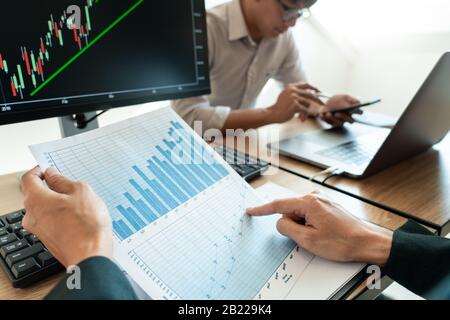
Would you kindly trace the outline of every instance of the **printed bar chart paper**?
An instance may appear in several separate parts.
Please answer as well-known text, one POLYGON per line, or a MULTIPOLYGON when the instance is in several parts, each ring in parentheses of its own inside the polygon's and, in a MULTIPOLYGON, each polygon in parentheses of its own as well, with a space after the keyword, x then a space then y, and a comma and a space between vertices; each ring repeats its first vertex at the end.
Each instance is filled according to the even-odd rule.
POLYGON ((112 219, 114 234, 114 259, 147 294, 155 299, 248 299, 261 298, 260 292, 279 267, 295 248, 296 244, 276 232, 276 216, 256 219, 245 214, 246 208, 261 204, 262 200, 250 186, 239 176, 197 135, 169 108, 165 108, 81 135, 31 147, 32 152, 43 170, 52 165, 70 179, 88 182, 107 205, 112 219))

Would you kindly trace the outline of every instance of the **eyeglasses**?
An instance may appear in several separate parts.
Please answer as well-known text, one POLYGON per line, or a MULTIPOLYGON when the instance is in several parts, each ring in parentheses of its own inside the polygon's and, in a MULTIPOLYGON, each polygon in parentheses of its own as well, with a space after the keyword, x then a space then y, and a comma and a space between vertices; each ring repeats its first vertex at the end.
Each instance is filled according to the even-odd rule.
POLYGON ((285 21, 296 20, 301 18, 305 18, 309 17, 311 13, 310 12, 309 8, 299 9, 295 9, 290 7, 285 4, 283 0, 278 0, 279 4, 283 7, 284 12, 283 13, 283 20, 285 21))

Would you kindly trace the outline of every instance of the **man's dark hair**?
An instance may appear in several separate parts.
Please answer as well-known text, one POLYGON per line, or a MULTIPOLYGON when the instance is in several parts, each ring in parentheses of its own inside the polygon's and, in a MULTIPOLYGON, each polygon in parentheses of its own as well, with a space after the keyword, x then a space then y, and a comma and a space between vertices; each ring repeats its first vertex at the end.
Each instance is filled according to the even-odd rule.
POLYGON ((314 5, 317 1, 318 0, 289 0, 293 3, 298 4, 302 3, 308 8, 309 8, 314 5))

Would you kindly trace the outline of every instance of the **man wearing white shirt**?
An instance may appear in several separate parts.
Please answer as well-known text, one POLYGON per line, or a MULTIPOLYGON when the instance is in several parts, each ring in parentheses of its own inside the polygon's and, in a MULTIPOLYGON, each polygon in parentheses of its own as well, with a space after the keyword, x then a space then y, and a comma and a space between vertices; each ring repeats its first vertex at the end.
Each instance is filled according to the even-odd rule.
POLYGON ((317 96, 319 90, 308 84, 300 62, 300 56, 293 35, 288 29, 294 26, 298 19, 318 0, 234 0, 209 11, 207 15, 210 75, 212 91, 211 95, 178 100, 172 102, 172 107, 191 126, 197 121, 201 121, 203 131, 211 128, 224 130, 229 129, 244 129, 257 128, 269 124, 286 122, 298 114, 303 120, 308 116, 319 116, 325 121, 337 126, 341 125, 345 122, 353 122, 351 114, 341 113, 329 113, 333 108, 350 106, 358 103, 359 101, 347 95, 335 96, 324 104, 317 96), (285 86, 275 105, 265 108, 255 108, 255 101, 269 79, 275 79, 285 86))

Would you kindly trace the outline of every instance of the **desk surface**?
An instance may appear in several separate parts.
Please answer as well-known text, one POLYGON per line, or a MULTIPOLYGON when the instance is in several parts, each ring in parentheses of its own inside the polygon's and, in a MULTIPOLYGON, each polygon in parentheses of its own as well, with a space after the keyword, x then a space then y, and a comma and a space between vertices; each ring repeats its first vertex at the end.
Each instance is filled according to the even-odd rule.
MULTIPOLYGON (((331 197, 345 206, 351 209, 353 213, 363 219, 390 229, 395 230, 405 223, 406 219, 375 207, 338 192, 330 190, 324 187, 280 170, 276 175, 263 177, 253 182, 252 186, 256 188, 268 182, 272 182, 288 188, 300 194, 306 194, 316 190, 323 190, 331 197)), ((47 294, 56 283, 60 279, 61 275, 57 275, 45 281, 26 289, 13 289, 3 272, 0 272, 0 299, 41 299, 47 294)), ((14 211, 23 207, 23 198, 19 188, 16 175, 12 175, 0 176, 0 213, 5 214, 14 211)))
POLYGON ((427 224, 437 230, 442 236, 450 232, 450 134, 444 141, 427 152, 385 170, 375 175, 359 181, 343 177, 334 177, 329 179, 326 184, 359 197, 370 200, 401 212, 405 215, 427 224))
MULTIPOLYGON (((358 180, 342 177, 334 177, 326 181, 326 185, 360 198, 397 213, 414 219, 437 230, 442 234, 450 233, 450 134, 442 142, 427 152, 393 166, 370 177, 358 180)), ((252 146, 244 148, 238 147, 241 151, 246 151, 253 155, 263 155, 262 158, 271 161, 276 161, 277 155, 264 156, 268 153, 266 146, 267 142, 276 142, 276 136, 269 134, 279 129, 279 138, 283 139, 295 136, 302 133, 321 129, 324 127, 313 119, 303 123, 298 119, 294 119, 285 124, 270 126, 260 129, 258 133, 259 145, 258 149, 252 146)), ((280 156, 278 165, 282 168, 308 178, 322 171, 318 168, 284 156, 280 156)), ((317 182, 322 182, 324 178, 317 178, 317 182)))

